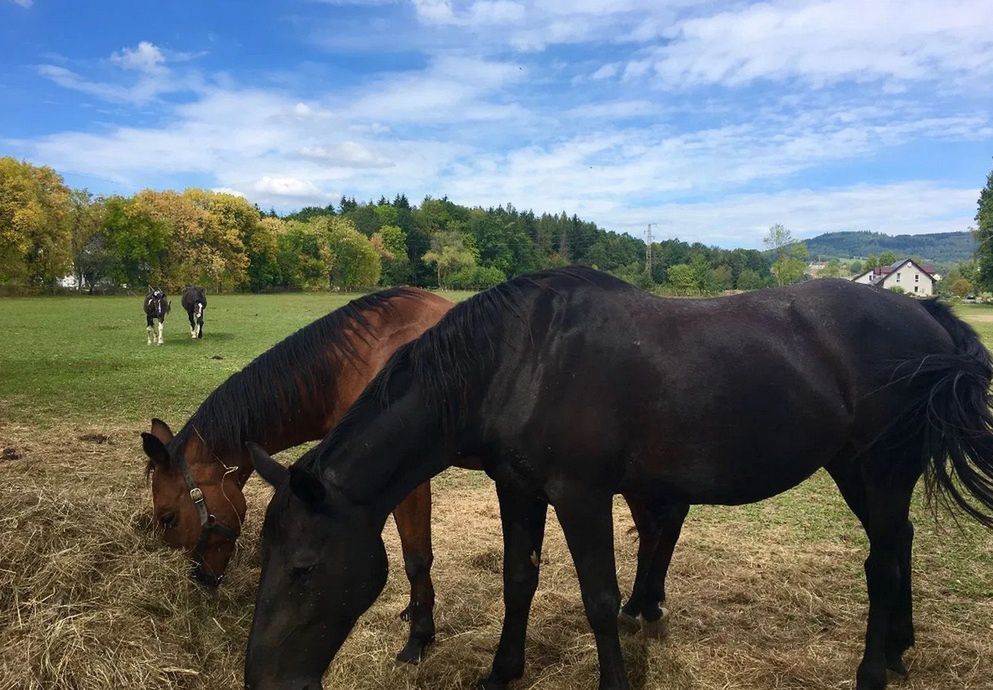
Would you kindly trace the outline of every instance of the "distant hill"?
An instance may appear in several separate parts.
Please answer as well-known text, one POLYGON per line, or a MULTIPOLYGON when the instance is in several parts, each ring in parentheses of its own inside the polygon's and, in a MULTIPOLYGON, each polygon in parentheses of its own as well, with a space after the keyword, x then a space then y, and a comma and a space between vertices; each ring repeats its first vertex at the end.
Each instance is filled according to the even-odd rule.
POLYGON ((899 235, 893 236, 867 231, 826 233, 804 241, 811 257, 826 257, 849 258, 876 255, 884 251, 891 251, 901 258, 908 256, 943 264, 955 263, 972 258, 977 245, 971 233, 967 231, 913 235, 899 235))

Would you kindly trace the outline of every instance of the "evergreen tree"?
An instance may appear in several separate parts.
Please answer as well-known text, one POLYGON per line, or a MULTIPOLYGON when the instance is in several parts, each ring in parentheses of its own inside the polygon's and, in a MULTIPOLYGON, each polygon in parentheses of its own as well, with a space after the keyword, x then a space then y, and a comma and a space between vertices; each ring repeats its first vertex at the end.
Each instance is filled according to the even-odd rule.
POLYGON ((975 218, 977 225, 975 232, 977 243, 976 257, 977 263, 977 281, 981 288, 988 291, 993 291, 993 169, 987 177, 986 185, 981 192, 977 204, 977 212, 975 218))

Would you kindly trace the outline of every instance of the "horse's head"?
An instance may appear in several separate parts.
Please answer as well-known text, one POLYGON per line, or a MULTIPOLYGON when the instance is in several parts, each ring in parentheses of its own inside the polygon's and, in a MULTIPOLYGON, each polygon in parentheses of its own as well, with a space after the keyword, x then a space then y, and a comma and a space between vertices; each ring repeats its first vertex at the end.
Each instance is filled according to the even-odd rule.
POLYGON ((277 490, 268 507, 262 533, 262 571, 246 659, 245 676, 246 688, 320 688, 322 675, 361 614, 376 600, 387 579, 387 559, 381 535, 383 523, 324 486, 321 480, 297 464, 288 469, 268 457, 260 447, 250 446, 255 470, 277 490))
POLYGON ((185 551, 194 562, 193 574, 202 584, 213 587, 219 585, 234 550, 247 507, 242 489, 246 475, 237 470, 235 460, 218 458, 197 433, 183 439, 175 438, 167 423, 153 418, 150 433, 142 433, 143 448, 149 459, 147 468, 150 475, 154 518, 165 542, 171 546, 185 551))

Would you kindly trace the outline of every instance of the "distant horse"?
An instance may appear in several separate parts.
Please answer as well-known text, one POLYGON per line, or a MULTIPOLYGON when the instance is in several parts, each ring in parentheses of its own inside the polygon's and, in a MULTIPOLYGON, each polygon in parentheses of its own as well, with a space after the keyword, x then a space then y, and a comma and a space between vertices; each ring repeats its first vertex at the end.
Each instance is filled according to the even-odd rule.
MULTIPOLYGON (((194 576, 204 585, 219 586, 235 547, 247 506, 242 489, 252 472, 252 461, 244 445, 249 438, 259 441, 271 454, 326 435, 396 349, 435 324, 453 305, 449 301, 425 291, 400 287, 362 297, 314 322, 272 347, 212 392, 177 435, 164 421, 153 419, 150 433, 141 434, 152 482, 153 512, 167 544, 184 550, 194 559, 194 576)), ((430 485, 426 482, 396 507, 394 514, 402 544, 406 573, 411 584, 410 604, 403 614, 410 622, 410 638, 397 659, 415 663, 436 634, 433 617, 434 591, 430 576, 432 562, 430 485)), ((636 583, 632 601, 648 601, 644 608, 645 622, 658 621, 664 593, 641 595, 652 587, 636 583)), ((460 458, 457 464, 468 469, 482 469, 476 459, 460 458)), ((646 510, 633 502, 631 509, 644 528, 646 510)), ((657 540, 646 527, 641 533, 641 543, 654 544, 657 540)))
POLYGON ((461 456, 478 456, 497 486, 504 537, 504 625, 486 688, 504 688, 523 673, 526 620, 538 579, 547 504, 554 506, 575 563, 586 613, 597 643, 601 689, 628 688, 618 635, 619 598, 613 551, 612 495, 638 496, 653 512, 690 504, 739 504, 757 501, 790 489, 824 466, 866 529, 871 547, 865 566, 870 601, 864 655, 857 674, 857 690, 884 689, 887 669, 904 671, 903 654, 913 644, 910 499, 922 473, 931 495, 951 501, 990 528, 993 522, 993 418, 989 406, 991 359, 975 332, 939 303, 916 300, 844 281, 825 280, 713 300, 665 300, 591 269, 569 268, 518 277, 459 304, 423 336, 398 350, 328 437, 288 469, 270 460, 262 448, 250 446, 257 472, 276 488, 262 529, 262 572, 246 659, 246 688, 319 688, 321 676, 361 615, 376 599, 386 582, 387 564, 381 533, 388 512, 409 492, 461 456))
POLYGON ((188 315, 191 331, 191 338, 202 338, 203 322, 204 311, 207 304, 204 288, 193 286, 183 288, 181 302, 188 315))
POLYGON ((157 288, 149 287, 143 303, 144 312, 146 316, 147 345, 151 345, 155 341, 159 346, 164 342, 163 333, 165 316, 171 309, 171 305, 163 291, 157 288))

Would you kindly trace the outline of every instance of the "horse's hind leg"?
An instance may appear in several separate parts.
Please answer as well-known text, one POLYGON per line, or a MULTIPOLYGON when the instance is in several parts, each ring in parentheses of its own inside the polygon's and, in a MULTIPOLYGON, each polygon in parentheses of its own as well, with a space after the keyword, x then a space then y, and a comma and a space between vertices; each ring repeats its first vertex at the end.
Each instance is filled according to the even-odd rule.
POLYGON ((410 583, 410 603, 400 616, 411 623, 408 641, 397 657, 397 662, 418 664, 425 649, 435 639, 435 626, 433 618, 435 595, 430 573, 433 561, 431 534, 431 491, 429 482, 425 482, 413 490, 393 511, 401 541, 406 575, 410 583))
POLYGON ((531 604, 538 582, 547 508, 545 501, 524 492, 512 484, 497 481, 504 545, 504 562, 503 571, 505 612, 501 636, 490 674, 482 686, 488 690, 502 690, 512 681, 522 676, 524 671, 526 630, 531 604))
POLYGON ((647 625, 646 631, 657 628, 666 611, 661 607, 665 600, 665 582, 671 561, 689 506, 685 504, 673 504, 660 509, 652 510, 635 498, 626 496, 639 536, 639 545, 637 573, 631 596, 622 609, 621 625, 640 615, 647 625))
POLYGON ((887 644, 887 668, 901 675, 908 675, 908 670, 903 660, 903 653, 915 644, 915 636, 913 620, 912 567, 912 547, 914 535, 913 523, 908 519, 900 531, 899 542, 899 562, 901 579, 898 605, 891 622, 887 644))
POLYGON ((627 690, 628 684, 618 634, 617 619, 620 597, 617 583, 613 544, 612 496, 582 490, 554 504, 576 567, 587 617, 596 639, 600 672, 599 690, 627 690))
POLYGON ((905 673, 901 655, 913 641, 912 618, 912 598, 910 574, 910 545, 912 530, 909 520, 909 508, 912 492, 920 473, 912 459, 899 453, 878 452, 875 456, 858 462, 834 462, 828 468, 848 503, 865 527, 869 538, 870 550, 865 566, 869 598, 869 611, 863 659, 858 669, 856 690, 880 690, 886 687, 886 668, 905 673))

